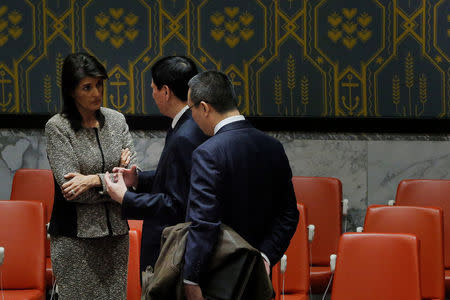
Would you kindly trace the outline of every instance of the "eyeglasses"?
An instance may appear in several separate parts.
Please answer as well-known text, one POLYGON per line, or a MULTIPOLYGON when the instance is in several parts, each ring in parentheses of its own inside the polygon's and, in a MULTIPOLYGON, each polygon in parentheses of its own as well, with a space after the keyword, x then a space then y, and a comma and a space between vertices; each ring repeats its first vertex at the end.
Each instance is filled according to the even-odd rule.
POLYGON ((192 107, 196 106, 201 102, 198 102, 193 104, 189 106, 188 105, 188 110, 191 110, 192 108, 192 107))
POLYGON ((192 107, 197 106, 203 101, 204 102, 210 104, 215 104, 215 102, 210 102, 202 100, 198 102, 193 104, 190 106, 188 106, 188 108, 190 111, 192 107))

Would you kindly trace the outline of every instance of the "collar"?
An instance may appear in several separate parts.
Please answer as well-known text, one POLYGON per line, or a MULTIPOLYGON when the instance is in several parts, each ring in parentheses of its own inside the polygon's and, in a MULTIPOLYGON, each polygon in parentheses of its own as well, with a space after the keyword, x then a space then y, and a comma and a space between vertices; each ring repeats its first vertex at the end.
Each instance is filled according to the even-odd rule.
POLYGON ((172 129, 174 129, 177 123, 181 117, 184 113, 185 112, 189 109, 189 106, 187 105, 181 109, 175 116, 172 121, 171 126, 172 129))
POLYGON ((236 116, 232 116, 224 119, 217 124, 216 125, 214 129, 214 135, 224 126, 234 122, 239 121, 245 120, 245 117, 242 115, 238 115, 236 116))

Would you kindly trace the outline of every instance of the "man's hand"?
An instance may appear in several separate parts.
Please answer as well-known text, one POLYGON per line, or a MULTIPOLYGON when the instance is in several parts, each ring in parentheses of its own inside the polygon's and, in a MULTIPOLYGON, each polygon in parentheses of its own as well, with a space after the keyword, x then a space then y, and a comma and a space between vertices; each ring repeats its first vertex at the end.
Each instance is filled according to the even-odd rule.
POLYGON ((136 165, 133 165, 130 169, 126 169, 121 167, 116 167, 112 169, 113 173, 120 173, 123 175, 123 179, 127 188, 132 186, 136 188, 138 183, 138 180, 137 169, 136 165))
POLYGON ((187 300, 205 300, 205 298, 203 297, 201 289, 199 285, 185 284, 184 285, 185 295, 187 300))
POLYGON ((121 204, 123 202, 123 198, 127 190, 127 188, 124 181, 122 173, 119 173, 111 174, 107 171, 105 175, 105 180, 108 193, 113 200, 121 204), (111 178, 112 175, 114 178, 114 182, 111 178))

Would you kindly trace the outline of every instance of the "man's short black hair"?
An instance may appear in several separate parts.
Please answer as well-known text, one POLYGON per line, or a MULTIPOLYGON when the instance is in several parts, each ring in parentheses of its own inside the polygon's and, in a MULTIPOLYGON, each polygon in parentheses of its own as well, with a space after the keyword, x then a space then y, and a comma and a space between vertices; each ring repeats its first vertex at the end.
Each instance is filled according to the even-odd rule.
POLYGON ((232 84, 228 77, 224 73, 217 71, 207 71, 194 76, 189 82, 189 87, 191 90, 190 97, 193 105, 197 105, 200 101, 204 101, 208 103, 219 113, 224 113, 237 108, 235 92, 232 84))
POLYGON ((181 100, 185 102, 187 101, 188 85, 189 80, 198 73, 195 63, 190 59, 184 56, 168 56, 159 60, 152 66, 151 71, 153 82, 159 90, 166 84, 172 92, 181 100))

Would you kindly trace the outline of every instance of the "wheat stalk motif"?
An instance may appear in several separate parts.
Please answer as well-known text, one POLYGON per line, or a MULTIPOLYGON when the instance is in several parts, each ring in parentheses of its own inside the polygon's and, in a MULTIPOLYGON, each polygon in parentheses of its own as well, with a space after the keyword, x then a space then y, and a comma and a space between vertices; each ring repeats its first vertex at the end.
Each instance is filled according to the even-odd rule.
POLYGON ((427 78, 425 74, 423 72, 419 77, 419 100, 422 105, 421 109, 422 110, 418 111, 418 105, 416 105, 415 110, 416 116, 420 116, 424 113, 425 107, 425 105, 427 101, 427 78))
POLYGON ((51 96, 51 77, 48 73, 44 78, 43 80, 44 90, 44 100, 48 107, 48 111, 50 112, 50 102, 52 101, 51 96))
POLYGON ((280 78, 278 74, 275 79, 274 86, 274 90, 275 102, 277 106, 278 110, 278 112, 281 116, 281 112, 280 107, 282 103, 282 83, 280 78))
POLYGON ((56 84, 60 89, 61 87, 61 81, 62 67, 64 59, 61 53, 59 53, 57 54, 56 63, 56 84))
POLYGON ((305 76, 303 76, 301 80, 301 102, 304 106, 304 113, 306 113, 306 109, 308 104, 309 104, 309 81, 307 77, 305 76))
POLYGON ((294 90, 296 84, 295 75, 295 60, 291 53, 289 54, 287 62, 287 73, 288 81, 287 85, 290 90, 291 113, 292 114, 294 113, 293 96, 293 88, 294 90))
POLYGON ((419 79, 419 83, 420 101, 423 105, 424 104, 427 102, 427 78, 425 74, 423 73, 422 73, 419 79))
POLYGON ((396 107, 396 111, 398 114, 398 105, 400 102, 400 95, 401 97, 400 90, 400 79, 398 75, 396 73, 393 77, 392 82, 392 96, 393 100, 392 100, 396 107))
POLYGON ((56 63, 56 84, 59 89, 60 94, 59 101, 60 107, 62 107, 62 95, 61 86, 62 68, 64 60, 64 59, 61 53, 59 53, 57 54, 56 63))
POLYGON ((411 116, 412 114, 412 103, 411 90, 414 85, 414 60, 410 52, 409 52, 405 60, 405 84, 408 89, 409 95, 409 110, 411 116))

